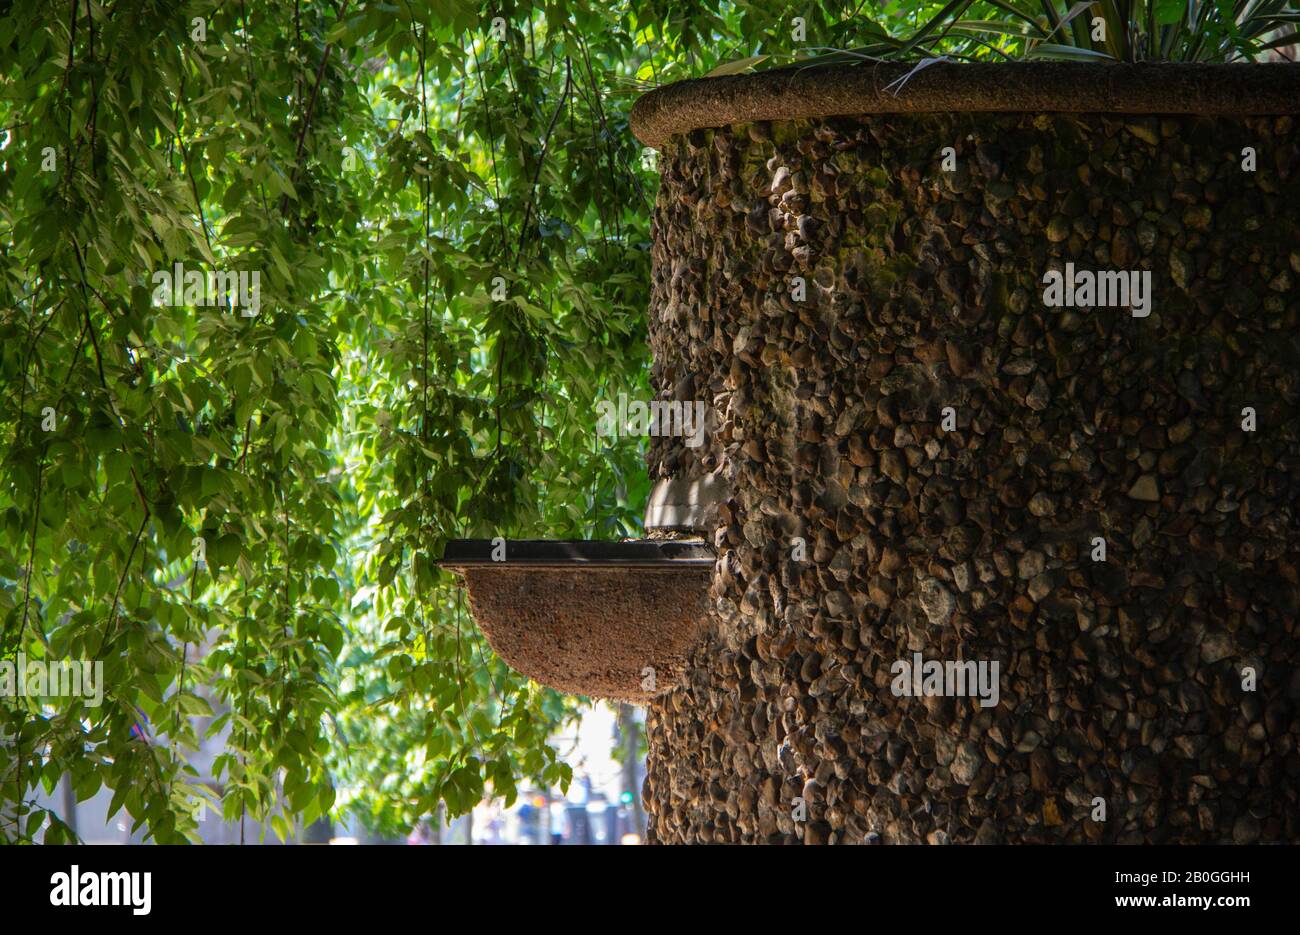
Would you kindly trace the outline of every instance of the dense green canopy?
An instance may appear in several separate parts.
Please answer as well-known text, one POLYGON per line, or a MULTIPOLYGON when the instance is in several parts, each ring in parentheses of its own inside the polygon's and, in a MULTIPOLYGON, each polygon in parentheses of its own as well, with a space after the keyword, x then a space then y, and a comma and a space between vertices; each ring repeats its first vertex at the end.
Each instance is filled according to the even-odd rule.
POLYGON ((595 402, 622 393, 647 396, 645 327, 654 164, 626 128, 637 90, 751 56, 856 46, 881 34, 857 15, 867 11, 895 35, 912 31, 943 4, 830 4, 800 12, 783 3, 619 2, 499 3, 484 11, 462 0, 271 2, 267 0, 18 0, 0 5, 0 660, 90 660, 103 662, 103 705, 67 696, 0 699, 0 841, 67 837, 61 818, 31 804, 66 773, 82 799, 104 787, 156 841, 194 839, 194 796, 212 797, 186 764, 200 729, 229 737, 215 768, 225 817, 273 815, 277 832, 346 807, 388 832, 406 828, 443 802, 456 814, 488 792, 510 798, 519 779, 563 785, 568 773, 544 741, 576 705, 508 671, 479 637, 453 579, 432 564, 448 538, 465 536, 614 538, 633 533, 648 488, 638 440, 597 437, 595 402), (230 294, 186 281, 185 272, 244 274, 244 289, 230 294))

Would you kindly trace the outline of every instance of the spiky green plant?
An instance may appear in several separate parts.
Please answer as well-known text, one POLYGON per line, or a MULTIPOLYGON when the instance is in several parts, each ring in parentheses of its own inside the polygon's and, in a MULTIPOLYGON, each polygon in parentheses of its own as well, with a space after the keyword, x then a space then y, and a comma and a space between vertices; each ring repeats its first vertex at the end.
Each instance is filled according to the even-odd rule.
POLYGON ((1206 62, 1257 61, 1265 57, 1294 59, 1294 48, 1300 40, 1300 14, 1293 0, 1103 0, 1072 3, 1068 0, 951 0, 909 33, 899 33, 897 15, 879 21, 860 16, 843 21, 838 32, 848 42, 862 43, 850 49, 816 49, 806 65, 865 59, 910 60, 942 56, 963 60, 1065 59, 1104 62, 1206 62))

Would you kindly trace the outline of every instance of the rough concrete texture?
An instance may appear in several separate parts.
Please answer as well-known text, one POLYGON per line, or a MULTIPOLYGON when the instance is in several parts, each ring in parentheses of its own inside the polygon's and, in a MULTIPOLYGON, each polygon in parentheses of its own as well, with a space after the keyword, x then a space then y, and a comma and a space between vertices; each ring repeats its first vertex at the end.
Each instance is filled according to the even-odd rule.
POLYGON ((652 441, 651 476, 724 470, 733 494, 720 508, 711 633, 693 655, 684 686, 650 704, 646 803, 653 842, 1295 842, 1300 840, 1300 654, 1296 474, 1300 464, 1300 292, 1300 143, 1293 118, 1141 117, 1029 113, 877 115, 752 124, 675 136, 666 146, 654 223, 654 276, 650 322, 657 389, 715 401, 720 428, 700 450, 663 438, 652 441), (1150 271, 1154 296, 1148 318, 1118 307, 1045 308, 1043 275, 1069 261, 1081 269, 1150 271), (925 660, 998 662, 1000 699, 987 708, 971 697, 895 695, 891 666, 920 652, 925 660), (945 146, 956 148, 956 171, 939 170, 945 146), (1257 149, 1256 171, 1242 170, 1244 146, 1257 149), (1255 409, 1257 430, 1243 429, 1243 408, 1255 409), (806 298, 793 298, 794 276, 805 279, 806 298), (1096 538, 1106 542, 1106 560, 1092 560, 1096 538))
POLYGON ((496 652, 509 666, 541 683, 569 693, 642 704, 680 682, 688 653, 706 623, 707 597, 711 569, 708 565, 666 568, 642 567, 593 567, 577 570, 501 565, 462 568, 475 620, 496 652))

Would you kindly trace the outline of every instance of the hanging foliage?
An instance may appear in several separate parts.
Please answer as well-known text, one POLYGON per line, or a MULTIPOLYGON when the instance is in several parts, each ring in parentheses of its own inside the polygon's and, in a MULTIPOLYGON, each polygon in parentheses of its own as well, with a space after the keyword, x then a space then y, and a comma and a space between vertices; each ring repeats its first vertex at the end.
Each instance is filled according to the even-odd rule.
POLYGON ((270 823, 277 834, 346 809, 380 831, 402 831, 443 804, 455 815, 491 793, 510 800, 520 780, 563 786, 569 774, 545 739, 579 704, 529 683, 497 661, 474 627, 454 580, 433 564, 448 538, 468 536, 616 538, 634 534, 648 487, 638 440, 600 437, 595 428, 599 399, 648 395, 645 329, 654 166, 626 128, 636 92, 751 54, 828 45, 832 27, 858 7, 798 14, 785 4, 503 2, 487 13, 465 0, 361 2, 14 0, 0 8, 0 661, 47 671, 86 663, 100 690, 0 692, 0 841, 69 839, 62 817, 36 805, 65 775, 80 800, 107 787, 136 830, 162 843, 197 839, 196 803, 270 823), (203 736, 223 744, 209 775, 199 776, 189 761, 203 736))

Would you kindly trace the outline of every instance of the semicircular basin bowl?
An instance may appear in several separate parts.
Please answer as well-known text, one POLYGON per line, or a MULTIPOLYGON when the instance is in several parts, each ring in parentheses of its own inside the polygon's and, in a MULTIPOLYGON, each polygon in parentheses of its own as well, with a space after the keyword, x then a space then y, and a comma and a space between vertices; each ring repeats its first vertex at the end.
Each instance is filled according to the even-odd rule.
POLYGON ((440 565, 461 575, 467 588, 474 619, 497 654, 512 668, 544 685, 569 693, 641 704, 678 684, 707 614, 708 589, 714 564, 713 551, 700 540, 637 540, 621 542, 518 540, 504 542, 504 556, 493 560, 493 540, 480 539, 449 542, 440 565))

